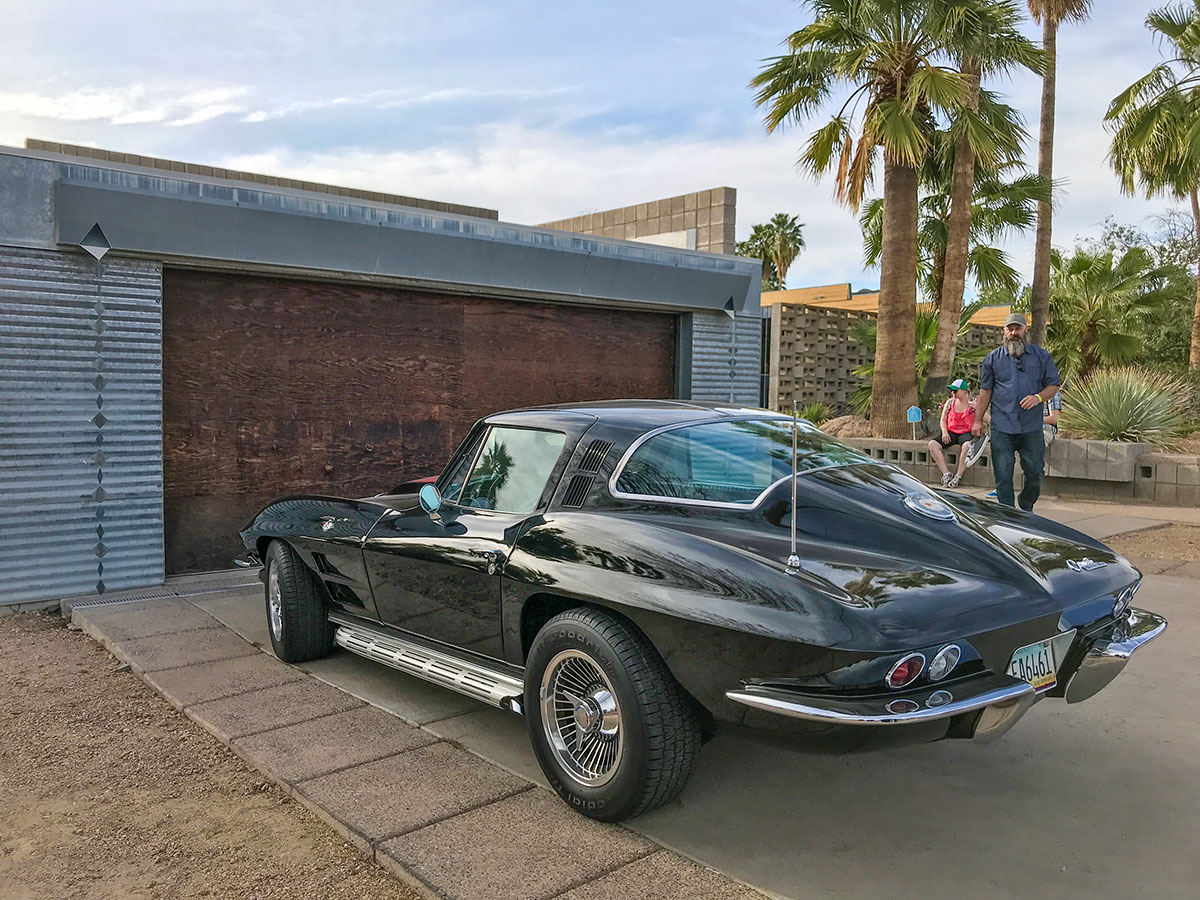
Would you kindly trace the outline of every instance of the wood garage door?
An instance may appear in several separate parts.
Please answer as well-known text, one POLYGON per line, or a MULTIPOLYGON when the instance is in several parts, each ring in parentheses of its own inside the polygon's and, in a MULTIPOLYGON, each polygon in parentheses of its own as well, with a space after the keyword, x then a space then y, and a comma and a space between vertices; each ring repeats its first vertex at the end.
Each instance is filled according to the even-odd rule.
POLYGON ((435 474, 476 418, 496 410, 543 403, 623 397, 672 397, 676 317, 670 314, 435 295, 352 286, 168 269, 164 274, 163 364, 165 552, 167 574, 225 568, 243 551, 236 534, 264 504, 286 492, 367 497, 407 478, 435 474))

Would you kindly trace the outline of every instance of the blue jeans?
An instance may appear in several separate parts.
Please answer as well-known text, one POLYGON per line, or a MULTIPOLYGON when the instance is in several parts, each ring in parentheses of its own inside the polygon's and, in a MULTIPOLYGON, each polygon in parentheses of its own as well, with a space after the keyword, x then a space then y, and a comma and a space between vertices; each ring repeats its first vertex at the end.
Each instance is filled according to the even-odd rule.
POLYGON ((998 503, 1012 507, 1014 503, 1013 477, 1015 465, 1014 454, 1020 454, 1024 483, 1022 490, 1017 500, 1022 510, 1031 511, 1040 494, 1044 470, 1045 445, 1042 430, 1020 433, 999 432, 994 427, 991 431, 991 456, 998 503))

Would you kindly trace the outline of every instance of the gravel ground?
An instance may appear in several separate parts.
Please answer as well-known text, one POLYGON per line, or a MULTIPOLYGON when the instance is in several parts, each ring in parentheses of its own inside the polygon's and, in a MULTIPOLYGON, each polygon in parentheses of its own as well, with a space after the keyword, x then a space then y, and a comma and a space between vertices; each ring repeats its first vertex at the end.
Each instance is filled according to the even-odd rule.
POLYGON ((52 615, 0 616, 0 859, 0 898, 7 900, 139 898, 321 898, 325 900, 404 900, 418 896, 383 871, 158 696, 94 642, 52 615))
POLYGON ((1200 526, 1177 524, 1168 525, 1125 533, 1105 539, 1105 543, 1146 571, 1158 574, 1171 574, 1192 575, 1192 569, 1200 559, 1200 526))

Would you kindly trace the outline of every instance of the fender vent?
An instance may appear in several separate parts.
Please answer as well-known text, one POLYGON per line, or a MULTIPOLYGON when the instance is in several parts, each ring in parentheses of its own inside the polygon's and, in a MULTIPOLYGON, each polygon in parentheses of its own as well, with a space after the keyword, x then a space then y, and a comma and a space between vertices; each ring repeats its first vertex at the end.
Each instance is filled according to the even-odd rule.
POLYGON ((566 508, 577 508, 582 507, 593 482, 592 476, 585 474, 575 474, 571 479, 560 504, 566 508))
POLYGON ((578 468, 580 472, 594 473, 599 471, 605 457, 614 444, 609 441, 596 440, 589 445, 582 458, 578 468))

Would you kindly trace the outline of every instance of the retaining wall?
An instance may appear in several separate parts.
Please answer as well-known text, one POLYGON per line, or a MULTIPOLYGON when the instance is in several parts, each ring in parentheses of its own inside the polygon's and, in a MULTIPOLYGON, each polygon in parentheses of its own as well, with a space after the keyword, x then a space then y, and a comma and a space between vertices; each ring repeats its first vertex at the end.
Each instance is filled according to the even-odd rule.
MULTIPOLYGON (((1062 438, 1055 441, 1047 450, 1043 493, 1070 498, 1141 501, 1163 505, 1200 506, 1200 457, 1156 452, 1150 444, 1109 442, 1062 438)), ((896 440, 873 438, 844 438, 843 442, 859 449, 876 459, 893 465, 927 483, 940 484, 940 474, 924 440, 896 440)), ((976 465, 967 470, 961 485, 977 487, 994 487, 990 454, 986 452, 976 465)), ((947 465, 955 472, 960 447, 946 451, 947 465)), ((1021 483, 1020 466, 1018 462, 1014 481, 1021 483)))

